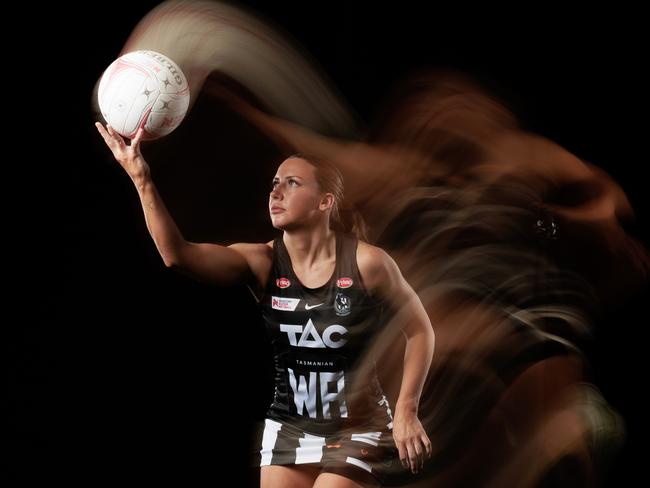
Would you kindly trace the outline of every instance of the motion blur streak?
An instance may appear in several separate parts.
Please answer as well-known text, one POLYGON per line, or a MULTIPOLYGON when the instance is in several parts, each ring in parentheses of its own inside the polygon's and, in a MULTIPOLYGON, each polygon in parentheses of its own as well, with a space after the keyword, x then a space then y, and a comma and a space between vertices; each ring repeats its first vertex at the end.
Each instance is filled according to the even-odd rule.
POLYGON ((333 136, 348 137, 357 134, 357 124, 347 108, 335 94, 332 86, 321 71, 282 36, 264 23, 244 11, 223 3, 203 1, 181 1, 164 2, 154 9, 138 24, 122 50, 121 54, 132 51, 150 49, 164 54, 176 62, 187 76, 193 103, 209 74, 217 72, 240 82, 266 105, 267 109, 319 132, 333 136))
MULTIPOLYGON (((650 262, 647 249, 625 230, 624 223, 635 217, 625 192, 609 175, 551 141, 520 129, 515 116, 473 80, 454 72, 425 70, 404 81, 386 102, 377 119, 364 128, 316 65, 268 24, 232 6, 217 3, 172 1, 161 4, 138 25, 123 50, 152 49, 172 57, 188 75, 194 96, 200 91, 217 97, 256 126, 287 155, 297 150, 329 159, 340 167, 346 179, 346 206, 360 209, 370 226, 370 240, 390 252, 425 305, 436 334, 435 354, 418 412, 433 444, 434 456, 415 478, 393 462, 392 483, 416 487, 446 486, 532 487, 560 473, 574 486, 593 486, 625 439, 625 425, 590 380, 589 361, 583 352, 604 307, 620 304, 628 294, 647 285, 650 262), (239 89, 223 81, 233 79, 239 89)), ((406 318, 393 309, 383 333, 373 341, 350 389, 349 405, 353 404, 375 357, 389 393, 398 392, 404 348, 400 329, 406 318)))

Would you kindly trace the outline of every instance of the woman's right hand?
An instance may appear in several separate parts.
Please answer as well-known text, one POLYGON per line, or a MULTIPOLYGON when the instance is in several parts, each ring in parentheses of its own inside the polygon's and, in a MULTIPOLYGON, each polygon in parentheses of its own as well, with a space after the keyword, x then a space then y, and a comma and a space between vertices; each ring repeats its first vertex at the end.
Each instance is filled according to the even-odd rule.
POLYGON ((142 128, 139 129, 129 145, 127 145, 121 135, 114 131, 114 129, 108 124, 105 129, 101 123, 96 122, 95 125, 107 145, 112 152, 114 157, 124 169, 134 182, 148 176, 151 172, 148 164, 143 157, 140 151, 140 145, 144 132, 142 128))

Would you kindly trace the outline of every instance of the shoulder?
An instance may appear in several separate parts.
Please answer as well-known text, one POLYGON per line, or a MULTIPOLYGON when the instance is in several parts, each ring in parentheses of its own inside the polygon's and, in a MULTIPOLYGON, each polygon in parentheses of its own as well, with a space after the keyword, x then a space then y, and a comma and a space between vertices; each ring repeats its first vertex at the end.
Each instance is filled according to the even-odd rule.
POLYGON ((273 241, 269 241, 268 243, 236 243, 228 245, 227 247, 236 251, 247 257, 261 258, 266 257, 272 257, 273 241))
POLYGON ((379 291, 387 285, 391 279, 395 279, 395 273, 401 276, 397 265, 391 256, 383 249, 360 240, 359 239, 357 249, 357 264, 365 285, 369 292, 373 294, 379 291))
POLYGON ((361 240, 358 240, 357 251, 357 259, 359 267, 364 267, 365 270, 370 271, 375 270, 376 267, 380 266, 382 262, 389 258, 388 254, 381 248, 373 245, 361 240))
POLYGON ((258 281, 262 279, 264 274, 268 274, 268 270, 272 262, 273 254, 273 241, 266 243, 235 243, 228 246, 227 247, 236 251, 244 257, 254 274, 258 277, 258 281))
POLYGON ((357 260, 360 273, 366 288, 370 294, 386 301, 390 303, 403 304, 416 295, 412 288, 404 277, 396 261, 383 249, 369 244, 359 240, 357 251, 357 260))

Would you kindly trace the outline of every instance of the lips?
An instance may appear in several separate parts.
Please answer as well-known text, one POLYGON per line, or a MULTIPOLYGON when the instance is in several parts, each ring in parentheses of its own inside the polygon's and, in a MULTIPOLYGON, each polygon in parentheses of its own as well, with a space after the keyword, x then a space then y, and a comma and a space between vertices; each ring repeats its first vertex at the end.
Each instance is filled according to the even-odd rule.
POLYGON ((274 206, 272 207, 271 208, 271 213, 278 213, 283 211, 286 210, 280 207, 274 206))

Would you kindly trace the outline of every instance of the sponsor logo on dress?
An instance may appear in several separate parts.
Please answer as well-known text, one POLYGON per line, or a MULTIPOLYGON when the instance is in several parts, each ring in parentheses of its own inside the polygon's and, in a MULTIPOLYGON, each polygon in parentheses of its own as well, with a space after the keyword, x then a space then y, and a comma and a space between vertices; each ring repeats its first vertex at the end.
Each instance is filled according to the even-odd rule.
POLYGON ((276 285, 280 288, 285 288, 289 287, 291 283, 290 280, 284 277, 280 277, 282 278, 276 279, 276 285))
POLYGON ((338 324, 333 324, 327 327, 320 333, 311 318, 304 326, 296 324, 280 324, 280 332, 286 332, 290 345, 298 347, 317 348, 340 348, 347 342, 347 338, 342 337, 348 332, 346 328, 338 324))
POLYGON ((279 310, 290 311, 295 311, 300 299, 294 298, 288 298, 272 296, 271 304, 273 309, 279 310))
POLYGON ((323 303, 318 303, 320 304, 313 305, 305 304, 304 308, 306 309, 304 310, 309 310, 317 307, 321 305, 323 305, 323 303))
POLYGON ((341 292, 338 292, 335 298, 334 305, 335 313, 340 316, 345 316, 349 314, 351 310, 351 302, 349 297, 345 295, 341 292))
POLYGON ((346 277, 342 277, 344 278, 339 278, 337 281, 337 287, 342 288, 348 288, 352 286, 353 282, 352 278, 346 277))

